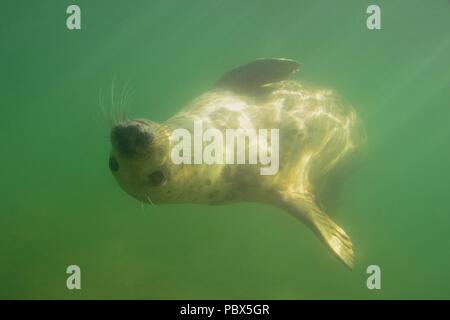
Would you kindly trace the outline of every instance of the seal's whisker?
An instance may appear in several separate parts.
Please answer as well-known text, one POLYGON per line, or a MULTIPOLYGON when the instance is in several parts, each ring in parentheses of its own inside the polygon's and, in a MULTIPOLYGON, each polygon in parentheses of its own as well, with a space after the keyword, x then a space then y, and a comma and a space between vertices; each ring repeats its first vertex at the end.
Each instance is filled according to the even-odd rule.
POLYGON ((116 104, 117 116, 120 122, 124 120, 123 110, 122 99, 122 93, 120 90, 117 94, 116 99, 116 104))
POLYGON ((153 206, 156 207, 156 206, 153 202, 148 194, 146 194, 146 199, 147 197, 148 203, 149 203, 153 206))
POLYGON ((125 110, 128 105, 128 100, 131 90, 129 85, 129 81, 127 81, 121 90, 116 87, 118 87, 116 79, 116 75, 114 75, 111 85, 111 90, 109 99, 110 107, 110 120, 113 126, 123 121, 127 118, 125 110))
POLYGON ((107 117, 104 106, 103 101, 102 93, 102 89, 100 87, 98 97, 98 101, 102 115, 104 121, 106 121, 108 120, 107 117))
POLYGON ((124 98, 125 102, 128 102, 130 97, 131 97, 134 92, 133 91, 132 87, 129 84, 128 87, 125 93, 125 97, 124 98))
POLYGON ((123 90, 122 89, 121 105, 124 106, 125 106, 128 100, 128 96, 131 86, 129 85, 130 83, 129 79, 125 84, 123 90))
POLYGON ((107 111, 105 107, 103 95, 103 91, 101 88, 99 91, 99 104, 101 111, 103 120, 105 121, 106 125, 112 127, 112 125, 113 125, 111 116, 107 111))
POLYGON ((116 124, 124 120, 125 120, 125 116, 122 114, 120 98, 119 100, 117 96, 116 83, 116 76, 115 74, 112 81, 111 90, 111 104, 113 111, 114 119, 114 123, 116 124))
POLYGON ((125 91, 127 87, 128 83, 128 81, 123 88, 120 95, 120 100, 119 104, 120 114, 122 120, 126 118, 125 111, 125 107, 124 109, 125 103, 124 99, 125 93, 125 91))
POLYGON ((112 106, 116 105, 114 103, 114 91, 115 79, 115 75, 114 75, 111 86, 111 104, 112 106))
POLYGON ((127 115, 126 114, 126 108, 130 108, 131 104, 130 101, 130 97, 132 93, 132 88, 130 84, 130 83, 129 79, 125 84, 123 91, 121 103, 122 107, 122 113, 123 119, 126 119, 127 115))

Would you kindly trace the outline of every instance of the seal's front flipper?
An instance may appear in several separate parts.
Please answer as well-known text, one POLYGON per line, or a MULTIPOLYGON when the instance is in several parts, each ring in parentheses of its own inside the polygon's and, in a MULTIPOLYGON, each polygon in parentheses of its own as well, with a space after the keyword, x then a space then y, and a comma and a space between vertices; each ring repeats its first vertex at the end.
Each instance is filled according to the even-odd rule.
POLYGON ((283 208, 309 226, 322 240, 341 261, 350 268, 353 268, 354 255, 352 242, 350 238, 341 227, 340 227, 325 213, 320 210, 313 200, 295 193, 283 193, 282 199, 283 208))
POLYGON ((299 69, 299 64, 295 60, 276 58, 270 58, 268 59, 259 59, 235 68, 228 72, 218 80, 215 87, 230 90, 242 94, 252 95, 256 94, 261 87, 267 84, 285 80, 299 69))

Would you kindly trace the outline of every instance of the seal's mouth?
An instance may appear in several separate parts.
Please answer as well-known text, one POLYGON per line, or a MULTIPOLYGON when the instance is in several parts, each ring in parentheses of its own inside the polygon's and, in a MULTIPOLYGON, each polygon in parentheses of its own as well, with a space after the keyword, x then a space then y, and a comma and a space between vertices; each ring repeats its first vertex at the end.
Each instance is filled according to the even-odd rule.
POLYGON ((146 130, 146 124, 141 121, 136 121, 125 121, 120 123, 113 127, 111 131, 111 142, 114 148, 121 154, 128 157, 131 157, 148 149, 152 142, 153 138, 152 134, 146 130))

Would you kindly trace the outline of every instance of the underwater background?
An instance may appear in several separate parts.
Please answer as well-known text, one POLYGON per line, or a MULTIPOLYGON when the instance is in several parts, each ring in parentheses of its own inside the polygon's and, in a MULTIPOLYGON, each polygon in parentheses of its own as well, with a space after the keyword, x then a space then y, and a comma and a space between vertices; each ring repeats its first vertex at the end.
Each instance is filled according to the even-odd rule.
POLYGON ((0 299, 84 298, 171 299, 450 299, 450 104, 450 1, 239 1, 148 1, 76 0, 81 9, 81 30, 66 30, 66 9, 73 1, 0 1, 0 151, 0 299), (367 158, 342 188, 339 210, 331 214, 353 239, 356 255, 355 268, 351 271, 339 262, 308 228, 277 208, 249 203, 222 206, 176 205, 143 206, 122 191, 108 170, 109 130, 99 104, 100 96, 106 106, 124 101, 127 116, 163 121, 211 86, 222 74, 233 67, 260 57, 283 57, 300 61, 301 69, 293 78, 316 87, 334 89, 354 105, 368 133, 367 158), (368 4, 378 4, 381 8, 382 30, 369 31, 366 26, 368 4), (66 289, 66 267, 72 264, 81 266, 81 290, 66 289), (366 289, 366 267, 373 264, 381 267, 381 290, 366 289))

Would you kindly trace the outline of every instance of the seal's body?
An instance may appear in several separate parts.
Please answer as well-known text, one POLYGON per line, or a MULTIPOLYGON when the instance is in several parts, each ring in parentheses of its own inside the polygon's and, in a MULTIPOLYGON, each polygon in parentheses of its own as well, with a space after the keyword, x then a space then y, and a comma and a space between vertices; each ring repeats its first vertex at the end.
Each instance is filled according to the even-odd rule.
POLYGON ((336 192, 336 182, 348 168, 364 140, 364 135, 355 112, 330 91, 305 89, 299 82, 284 80, 299 68, 295 61, 283 59, 260 59, 232 70, 223 76, 213 89, 198 97, 185 109, 162 124, 158 124, 145 120, 123 121, 114 127, 111 134, 113 149, 110 159, 110 168, 122 188, 132 196, 144 202, 222 204, 241 201, 262 202, 281 208, 307 224, 347 266, 353 266, 353 253, 351 241, 344 231, 330 219, 324 211, 336 192), (233 128, 262 130, 274 127, 279 130, 279 169, 275 175, 261 175, 258 166, 246 164, 176 164, 170 159, 174 142, 170 134, 176 129, 183 128, 193 132, 195 121, 201 121, 204 129, 211 128, 222 130, 233 128))

